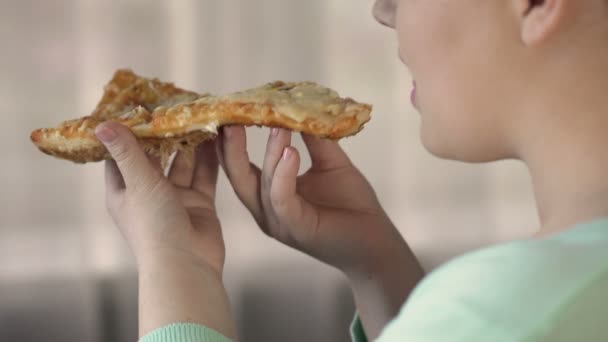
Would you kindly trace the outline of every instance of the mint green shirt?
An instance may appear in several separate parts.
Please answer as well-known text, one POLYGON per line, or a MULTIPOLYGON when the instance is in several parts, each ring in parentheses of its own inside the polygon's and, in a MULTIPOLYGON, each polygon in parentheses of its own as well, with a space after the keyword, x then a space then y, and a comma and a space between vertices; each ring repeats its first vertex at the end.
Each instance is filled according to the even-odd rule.
MULTIPOLYGON (((384 342, 400 341, 433 342, 473 342, 530 341, 549 342, 582 341, 586 342, 608 341, 608 218, 580 225, 571 229, 544 239, 517 241, 468 253, 449 262, 428 275, 414 290, 396 318, 385 327, 377 341, 384 342)), ((143 338, 142 342, 224 342, 228 339, 204 327, 191 325, 188 328, 200 333, 196 336, 183 334, 174 326, 164 327, 143 338), (172 336, 160 338, 154 336, 172 336)), ((351 327, 352 341, 366 341, 365 333, 357 318, 351 327)))

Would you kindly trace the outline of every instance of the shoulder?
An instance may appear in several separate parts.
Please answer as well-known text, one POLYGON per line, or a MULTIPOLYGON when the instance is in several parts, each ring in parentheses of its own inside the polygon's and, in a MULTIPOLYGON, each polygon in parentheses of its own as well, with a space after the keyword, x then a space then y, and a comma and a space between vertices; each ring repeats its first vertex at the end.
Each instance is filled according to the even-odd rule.
POLYGON ((438 287, 444 291, 446 286, 460 293, 472 292, 483 294, 488 288, 505 291, 519 291, 524 292, 533 291, 545 285, 560 291, 570 287, 578 288, 587 281, 596 277, 608 268, 608 219, 577 226, 566 232, 545 239, 524 240, 509 242, 467 253, 446 263, 429 274, 416 290, 420 293, 438 287))
MULTIPOLYGON (((588 234, 575 234, 540 240, 519 241, 488 248, 466 254, 451 261, 429 274, 410 296, 396 319, 385 329, 386 335, 396 334, 417 340, 448 341, 508 340, 513 341, 529 337, 560 320, 567 320, 574 324, 579 321, 586 320, 589 313, 577 311, 574 321, 571 312, 582 303, 595 298, 598 309, 608 311, 608 296, 598 297, 594 289, 605 288, 608 278, 608 229, 602 239, 588 234)), ((607 312, 595 313, 599 317, 606 317, 607 312)))

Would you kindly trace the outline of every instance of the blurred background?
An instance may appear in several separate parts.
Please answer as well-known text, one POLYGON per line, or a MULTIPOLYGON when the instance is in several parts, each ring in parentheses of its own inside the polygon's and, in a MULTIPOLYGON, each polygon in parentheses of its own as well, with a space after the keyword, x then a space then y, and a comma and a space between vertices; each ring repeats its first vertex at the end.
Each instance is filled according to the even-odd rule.
MULTIPOLYGON (((143 75, 173 81, 179 86, 201 92, 224 93, 277 80, 312 80, 338 90, 342 94, 374 105, 373 118, 362 133, 341 143, 375 188, 385 208, 429 271, 443 262, 466 251, 501 241, 521 237, 533 231, 537 223, 529 181, 523 165, 512 161, 477 166, 439 160, 426 153, 418 139, 419 116, 409 105, 410 78, 405 67, 399 63, 394 33, 374 22, 370 11, 373 1, 311 0, 127 0, 0 0, 0 116, 3 159, 0 181, 0 341, 135 341, 137 337, 137 279, 131 254, 105 210, 102 163, 77 165, 42 155, 28 140, 32 129, 55 125, 63 120, 88 114, 101 96, 103 87, 117 68, 128 67, 143 75)), ((242 341, 348 341, 348 325, 354 312, 351 295, 340 273, 263 236, 221 175, 218 206, 225 233, 227 256, 225 277, 242 341)), ((248 132, 252 159, 261 162, 268 129, 251 128, 248 132)), ((295 137, 297 148, 303 148, 299 137, 295 137)), ((302 172, 310 163, 305 159, 302 172)))

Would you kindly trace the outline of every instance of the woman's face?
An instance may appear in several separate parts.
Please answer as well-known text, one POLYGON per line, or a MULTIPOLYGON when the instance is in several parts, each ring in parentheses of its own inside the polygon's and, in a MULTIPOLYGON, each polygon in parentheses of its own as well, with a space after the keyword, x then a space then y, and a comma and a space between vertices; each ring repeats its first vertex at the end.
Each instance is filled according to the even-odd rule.
POLYGON ((510 114, 517 99, 517 80, 522 71, 519 66, 522 52, 520 34, 517 27, 518 13, 505 1, 467 0, 377 0, 372 13, 379 22, 394 29, 398 35, 399 55, 410 71, 415 83, 414 105, 421 114, 421 136, 424 146, 432 153, 440 157, 465 161, 480 162, 511 157, 514 152, 510 150, 506 132, 509 125, 510 114))

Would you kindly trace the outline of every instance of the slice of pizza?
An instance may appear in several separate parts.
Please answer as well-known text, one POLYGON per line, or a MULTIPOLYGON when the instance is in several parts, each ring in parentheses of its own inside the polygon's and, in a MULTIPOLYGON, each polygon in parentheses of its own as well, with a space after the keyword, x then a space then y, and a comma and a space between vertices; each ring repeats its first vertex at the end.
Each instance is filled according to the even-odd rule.
MULTIPOLYGON (((142 77, 129 70, 117 70, 109 83, 105 86, 103 95, 97 106, 89 116, 63 122, 59 126, 52 128, 37 129, 31 133, 31 139, 38 148, 46 154, 80 163, 104 160, 110 158, 108 151, 94 135, 95 128, 99 123, 109 120, 118 122, 128 127, 138 124, 149 122, 151 118, 149 112, 163 106, 171 107, 179 103, 186 103, 208 95, 203 95, 178 88, 172 84, 142 77)), ((146 152, 161 158, 162 164, 166 165, 170 156, 179 146, 182 150, 189 151, 201 142, 211 138, 214 134, 202 132, 172 139, 160 139, 148 138, 139 140, 146 152)))
POLYGON ((358 133, 370 119, 371 105, 359 103, 349 98, 341 98, 335 91, 311 82, 287 83, 278 81, 255 88, 222 96, 202 95, 177 88, 171 84, 141 77, 127 70, 118 70, 106 88, 103 97, 91 115, 78 119, 66 121, 57 127, 35 130, 31 135, 31 139, 40 150, 51 155, 76 162, 89 162, 109 159, 110 155, 94 134, 95 127, 102 122, 110 120, 118 122, 130 128, 147 152, 160 157, 163 165, 167 164, 169 155, 179 150, 191 153, 196 146, 206 140, 215 138, 219 127, 226 125, 250 125, 278 127, 326 138, 337 139, 358 133))

